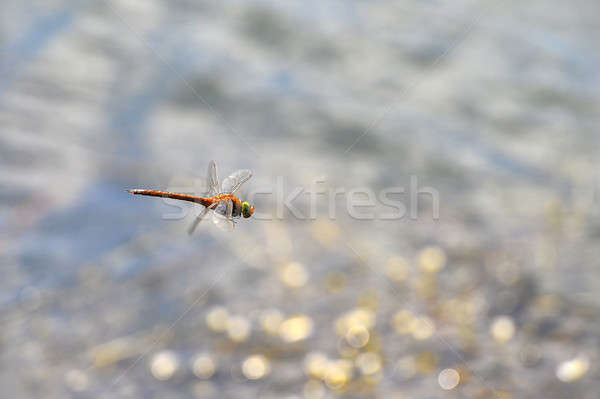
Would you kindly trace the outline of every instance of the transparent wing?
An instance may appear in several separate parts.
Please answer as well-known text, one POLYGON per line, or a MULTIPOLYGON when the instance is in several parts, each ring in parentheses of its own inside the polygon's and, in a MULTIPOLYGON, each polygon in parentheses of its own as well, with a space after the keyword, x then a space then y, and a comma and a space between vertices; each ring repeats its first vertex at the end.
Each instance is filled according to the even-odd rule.
POLYGON ((214 207, 218 204, 214 204, 207 208, 208 207, 203 207, 199 212, 192 224, 190 226, 188 230, 188 234, 191 235, 193 234, 199 223, 200 223, 207 213, 209 209, 214 209, 214 207))
POLYGON ((223 231, 232 231, 235 226, 232 216, 233 206, 233 202, 230 200, 224 200, 219 202, 215 209, 213 213, 213 223, 223 231))
POLYGON ((242 184, 252 177, 252 172, 247 169, 242 169, 244 170, 239 170, 233 173, 223 181, 222 188, 222 193, 235 193, 239 189, 242 184))
POLYGON ((220 193, 221 189, 219 185, 218 177, 217 173, 217 169, 215 161, 210 161, 208 166, 207 181, 207 192, 209 196, 213 196, 220 193))

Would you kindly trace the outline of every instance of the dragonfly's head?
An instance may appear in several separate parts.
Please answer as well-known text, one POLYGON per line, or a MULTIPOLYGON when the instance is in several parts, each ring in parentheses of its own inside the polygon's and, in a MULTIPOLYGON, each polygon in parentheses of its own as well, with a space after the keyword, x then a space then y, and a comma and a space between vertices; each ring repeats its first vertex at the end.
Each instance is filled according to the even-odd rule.
POLYGON ((254 206, 252 206, 246 201, 245 200, 242 204, 242 214, 244 218, 249 218, 254 212, 254 206))

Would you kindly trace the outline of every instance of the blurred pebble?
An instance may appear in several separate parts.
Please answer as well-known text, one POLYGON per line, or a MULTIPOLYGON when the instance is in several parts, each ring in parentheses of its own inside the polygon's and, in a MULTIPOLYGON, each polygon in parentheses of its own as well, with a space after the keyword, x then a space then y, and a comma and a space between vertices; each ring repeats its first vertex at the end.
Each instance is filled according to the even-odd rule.
POLYGON ((315 378, 324 379, 326 374, 328 362, 329 361, 326 355, 322 353, 318 352, 310 352, 305 356, 304 363, 304 369, 306 374, 315 378))
POLYGON ((227 333, 230 339, 235 342, 242 342, 248 339, 251 332, 251 325, 249 320, 242 316, 232 316, 227 321, 227 333))
POLYGON ((412 323, 415 317, 410 311, 406 310, 399 310, 394 316, 392 321, 394 328, 397 333, 402 335, 411 333, 412 323))
POLYGON ((376 373, 380 371, 382 367, 381 359, 379 355, 375 353, 371 352, 365 352, 358 355, 355 361, 356 367, 360 370, 363 375, 371 375, 376 373))
POLYGON ((323 399, 325 396, 325 389, 322 383, 316 380, 312 379, 304 384, 303 391, 303 397, 306 399, 323 399))
POLYGON ((326 281, 326 289, 328 293, 336 293, 342 291, 345 287, 347 283, 346 274, 339 272, 332 272, 327 275, 326 281))
POLYGON ((338 390, 345 386, 350 380, 351 374, 353 367, 352 362, 345 360, 337 360, 328 362, 325 377, 325 383, 329 388, 334 390, 338 390))
POLYGON ((425 340, 430 338, 435 332, 435 324, 434 320, 426 316, 422 316, 412 320, 410 327, 411 333, 413 337, 417 340, 425 340))
POLYGON ((438 292, 438 287, 436 279, 433 274, 426 274, 416 278, 412 281, 412 285, 416 295, 420 300, 427 301, 431 300, 435 298, 438 292))
POLYGON ((377 309, 379 305, 379 296, 376 290, 370 290, 358 297, 358 304, 361 308, 365 308, 371 311, 373 311, 377 309))
POLYGON ((80 370, 75 369, 68 371, 65 375, 65 382, 68 388, 72 391, 77 392, 81 392, 87 389, 88 385, 88 378, 86 374, 80 370))
POLYGON ((247 379, 251 380, 255 380, 260 379, 264 377, 270 373, 270 364, 268 360, 265 356, 261 355, 252 355, 244 360, 242 367, 242 372, 247 379))
POLYGON ((560 310, 561 306, 560 299, 555 296, 549 294, 539 295, 541 296, 536 297, 533 303, 533 306, 537 314, 541 316, 550 316, 558 314, 560 310))
POLYGON ((517 307, 518 303, 518 297, 513 291, 509 290, 503 290, 499 292, 495 301, 495 305, 499 311, 507 313, 511 313, 517 307))
POLYGON ((510 286, 516 284, 519 280, 520 276, 520 272, 518 267, 516 263, 506 261, 498 265, 494 265, 492 270, 498 280, 505 285, 510 286))
POLYGON ((302 287, 307 283, 308 279, 308 273, 305 268, 301 263, 297 262, 292 262, 283 267, 280 273, 280 278, 283 283, 287 286, 291 288, 298 288, 302 287))
POLYGON ((406 259, 400 256, 394 256, 389 258, 387 262, 387 269, 386 267, 387 276, 392 280, 398 282, 403 282, 407 280, 409 276, 410 267, 406 259))
POLYGON ((221 306, 216 306, 209 311, 206 316, 206 323, 210 329, 216 332, 223 332, 227 331, 228 320, 229 316, 227 309, 221 306))
POLYGON ((337 343, 337 348, 339 355, 343 358, 355 358, 359 353, 359 349, 352 346, 347 342, 346 338, 340 338, 337 343))
POLYGON ((363 347, 368 343, 370 338, 370 334, 368 330, 364 326, 360 325, 351 326, 345 337, 347 343, 351 346, 355 348, 359 348, 363 347))
POLYGON ((421 251, 418 257, 418 262, 422 270, 428 273, 436 273, 440 271, 445 265, 446 261, 446 257, 445 253, 441 248, 437 247, 427 247, 421 251))
POLYGON ((335 327, 336 331, 339 336, 345 337, 349 330, 353 327, 357 326, 361 326, 367 329, 371 329, 375 324, 375 315, 373 311, 365 307, 360 307, 352 310, 340 316, 336 321, 335 327))
POLYGON ((150 363, 150 367, 152 375, 158 380, 162 381, 170 379, 177 370, 179 366, 179 361, 176 354, 171 351, 166 350, 156 353, 152 358, 150 363))
POLYGON ((93 348, 92 351, 94 359, 94 363, 96 367, 106 367, 118 362, 132 354, 132 344, 128 339, 122 338, 118 338, 106 343, 105 343, 93 348))
POLYGON ((558 379, 564 382, 572 382, 577 380, 584 376, 588 372, 589 366, 589 360, 585 355, 581 355, 575 358, 564 362, 559 365, 556 370, 556 375, 558 379))
POLYGON ((493 321, 490 328, 490 333, 495 341, 500 343, 504 343, 510 340, 514 336, 515 330, 515 326, 513 321, 510 317, 506 316, 497 316, 493 321))
POLYGON ((278 335, 280 326, 284 319, 282 312, 277 309, 268 309, 263 312, 260 317, 260 321, 263 331, 270 335, 278 335))
POLYGON ((438 376, 438 382, 441 388, 445 390, 451 390, 455 388, 459 384, 460 380, 460 376, 456 369, 448 368, 441 371, 438 376))
POLYGON ((522 364, 526 367, 535 367, 540 363, 542 359, 542 355, 540 349, 535 345, 528 345, 522 349, 519 353, 519 358, 522 364))
POLYGON ((202 353, 197 355, 193 358, 191 363, 193 372, 196 377, 200 379, 208 379, 212 377, 216 370, 216 365, 214 359, 208 354, 202 353))
POLYGON ((415 358, 415 364, 417 372, 423 375, 429 374, 433 372, 437 368, 437 364, 438 360, 436 355, 432 352, 427 351, 420 354, 415 358))
POLYGON ((211 398, 218 397, 218 393, 216 387, 212 382, 208 381, 199 381, 194 383, 192 387, 192 391, 195 398, 202 399, 207 399, 211 398))
POLYGON ((297 315, 299 316, 294 316, 287 319, 282 322, 279 329, 279 334, 281 339, 287 342, 295 342, 300 341, 305 339, 311 335, 313 331, 313 323, 311 319, 307 316, 303 315, 297 315))
POLYGON ((415 376, 417 372, 415 360, 412 356, 407 356, 398 360, 395 367, 395 372, 402 380, 407 380, 415 376))

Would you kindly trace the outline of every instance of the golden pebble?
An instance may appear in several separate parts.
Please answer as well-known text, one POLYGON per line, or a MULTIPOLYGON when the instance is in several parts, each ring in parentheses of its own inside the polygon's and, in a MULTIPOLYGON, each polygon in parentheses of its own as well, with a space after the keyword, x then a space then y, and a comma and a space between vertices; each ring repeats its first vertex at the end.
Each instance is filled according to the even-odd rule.
POLYGON ((577 380, 584 376, 588 372, 589 368, 589 360, 585 355, 581 355, 575 358, 564 362, 559 365, 556 370, 556 375, 558 379, 564 382, 572 382, 577 380))
POLYGON ((65 382, 69 389, 75 392, 81 392, 87 389, 89 381, 87 375, 81 370, 74 369, 69 371, 65 374, 65 382))
POLYGON ((370 336, 369 330, 367 330, 364 326, 360 325, 354 325, 349 328, 346 334, 345 338, 347 343, 354 348, 361 348, 365 346, 369 342, 370 336))
POLYGON ((331 389, 338 390, 344 387, 349 381, 351 376, 352 370, 352 363, 348 361, 342 360, 328 362, 325 377, 325 382, 327 386, 331 389))
POLYGON ((328 293, 335 293, 339 292, 345 288, 347 282, 345 274, 340 272, 332 272, 327 276, 326 283, 326 289, 328 293))
POLYGON ((441 248, 437 247, 427 247, 421 251, 418 257, 418 262, 422 270, 428 273, 436 273, 440 271, 445 265, 446 261, 446 257, 445 253, 441 248))
POLYGON ((418 298, 425 301, 431 300, 435 298, 437 294, 437 282, 434 274, 427 274, 421 276, 417 278, 412 281, 413 289, 418 298))
POLYGON ((117 363, 123 359, 133 355, 132 351, 133 347, 132 343, 128 340, 123 338, 118 338, 100 345, 92 349, 95 367, 105 367, 117 363))
POLYGON ((500 343, 504 343, 510 340, 514 336, 515 330, 515 326, 513 321, 510 317, 506 316, 499 316, 494 319, 490 328, 490 333, 495 341, 500 343))
POLYGON ((410 311, 406 310, 401 310, 396 313, 393 318, 393 324, 395 331, 399 334, 407 334, 411 333, 412 329, 412 324, 415 318, 415 317, 410 311))
POLYGON ((278 335, 280 326, 284 319, 283 313, 276 309, 271 309, 264 311, 261 315, 260 320, 262 329, 269 335, 278 335))
POLYGON ((337 390, 342 388, 348 381, 348 379, 345 373, 342 369, 335 367, 329 367, 327 373, 325 380, 326 385, 331 389, 337 390))
POLYGON ((379 298, 376 291, 371 291, 361 295, 358 299, 358 303, 359 307, 364 308, 366 308, 374 311, 378 308, 379 304, 379 298))
POLYGON ((343 358, 355 358, 359 353, 359 349, 356 348, 348 344, 348 343, 345 338, 342 338, 338 340, 337 347, 339 355, 343 358))
POLYGON ((415 359, 411 356, 407 356, 400 359, 396 364, 395 371, 402 379, 407 380, 414 377, 416 375, 417 371, 415 359))
POLYGON ((216 306, 209 311, 206 316, 206 323, 210 329, 216 332, 225 332, 227 329, 228 320, 229 316, 227 309, 221 306, 216 306))
POLYGON ((242 371, 245 377, 250 380, 255 380, 260 379, 264 377, 270 373, 270 364, 268 360, 265 356, 261 355, 252 355, 244 360, 242 367, 242 371))
POLYGON ((363 381, 368 384, 373 386, 379 384, 383 378, 382 372, 381 371, 373 374, 363 375, 363 381))
POLYGON ((339 336, 345 337, 351 327, 356 326, 361 326, 367 329, 371 329, 375 324, 375 313, 371 310, 367 308, 363 307, 358 307, 346 313, 339 317, 336 321, 335 327, 336 331, 339 336))
POLYGON ((339 359, 334 362, 340 367, 350 376, 351 376, 354 368, 354 364, 351 360, 345 359, 339 359))
POLYGON ((208 379, 212 377, 216 370, 216 366, 215 362, 212 357, 208 354, 197 354, 193 359, 191 363, 193 372, 196 377, 200 379, 208 379))
POLYGON ((299 316, 294 316, 287 319, 282 322, 279 329, 279 335, 281 339, 287 342, 295 342, 300 341, 305 339, 311 335, 313 331, 313 323, 311 319, 307 316, 303 315, 297 315, 299 316))
POLYGON ((415 358, 415 364, 417 372, 424 375, 432 373, 437 367, 437 358, 435 354, 431 352, 424 352, 420 354, 415 358))
POLYGON ((312 352, 307 354, 304 360, 304 369, 306 374, 315 378, 324 379, 325 377, 329 360, 328 360, 327 356, 319 352, 312 352))
POLYGON ((418 340, 425 340, 430 338, 435 332, 435 324, 434 320, 430 318, 425 316, 420 317, 416 318, 411 322, 411 333, 414 338, 418 340))
POLYGON ((248 339, 251 332, 251 325, 249 321, 245 317, 241 316, 232 316, 227 321, 227 333, 230 339, 235 342, 242 342, 248 339))
POLYGON ((177 370, 179 366, 179 361, 175 353, 171 351, 166 350, 156 353, 152 358, 150 363, 150 367, 152 375, 158 380, 164 381, 170 379, 177 370))
POLYGON ((438 382, 441 388, 445 390, 451 390, 455 388, 459 384, 460 380, 460 376, 457 370, 450 368, 448 368, 441 371, 438 376, 438 382))
POLYGON ((387 270, 386 268, 387 276, 392 280, 398 282, 403 282, 407 280, 409 276, 410 268, 408 261, 404 258, 400 256, 394 256, 387 260, 387 270))
POLYGON ((323 399, 325 396, 325 389, 320 381, 312 379, 304 384, 303 393, 303 397, 306 399, 323 399))
POLYGON ((301 263, 297 262, 292 262, 283 267, 280 273, 280 278, 283 283, 287 286, 291 288, 299 288, 303 286, 307 283, 308 279, 308 273, 305 268, 301 263))
POLYGON ((363 375, 372 375, 379 372, 381 370, 382 366, 381 358, 376 353, 370 352, 365 352, 358 355, 355 361, 356 366, 360 370, 363 375))

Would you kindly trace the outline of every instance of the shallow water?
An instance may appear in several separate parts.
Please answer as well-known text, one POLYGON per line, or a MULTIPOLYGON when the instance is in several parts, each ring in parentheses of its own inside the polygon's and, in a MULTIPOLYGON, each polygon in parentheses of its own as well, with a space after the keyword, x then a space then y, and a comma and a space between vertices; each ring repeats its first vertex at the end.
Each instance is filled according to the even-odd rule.
MULTIPOLYGON (((14 397, 395 397, 440 397, 446 368, 457 370, 461 379, 454 393, 461 397, 535 398, 595 397, 598 378, 598 199, 599 56, 596 43, 598 6, 589 2, 533 1, 525 5, 506 2, 317 2, 65 1, 35 5, 4 1, 0 26, 0 254, 3 274, 0 293, 0 384, 14 397), (281 220, 241 219, 232 235, 223 234, 205 222, 191 239, 185 232, 193 217, 165 221, 165 215, 178 210, 157 199, 131 197, 123 189, 137 187, 201 191, 208 160, 216 159, 221 177, 240 167, 255 171, 241 195, 277 188, 281 178, 284 198, 297 187, 335 189, 403 187, 402 203, 419 214, 394 221, 352 219, 342 195, 335 198, 336 220, 330 220, 330 195, 318 195, 315 218, 298 219, 286 212, 281 220), (411 178, 439 192, 439 220, 432 219, 432 202, 423 194, 414 201, 409 194, 411 178), (190 363, 198 353, 208 353, 215 370, 199 379, 190 363), (228 310, 229 333, 207 321, 217 306, 228 310), (368 333, 367 342, 355 349, 343 324, 368 333), (308 367, 313 351, 328 357, 326 373, 308 367), (343 317, 357 307, 363 316, 343 317)), ((278 197, 257 195, 257 212, 277 215, 278 197)), ((304 193, 294 203, 306 217, 310 198, 304 193)), ((391 211, 378 203, 376 215, 391 211)))

